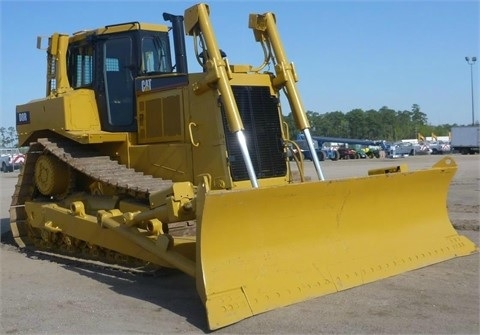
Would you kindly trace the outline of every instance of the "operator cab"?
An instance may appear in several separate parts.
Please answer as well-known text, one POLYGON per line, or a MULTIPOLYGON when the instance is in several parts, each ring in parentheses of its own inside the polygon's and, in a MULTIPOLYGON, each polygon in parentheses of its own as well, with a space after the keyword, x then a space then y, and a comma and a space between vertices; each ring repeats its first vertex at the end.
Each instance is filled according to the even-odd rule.
MULTIPOLYGON (((84 88, 94 89, 99 111, 102 130, 113 132, 135 132, 137 128, 135 100, 136 90, 145 90, 152 81, 138 80, 138 78, 178 75, 178 71, 172 63, 168 26, 132 22, 115 25, 111 25, 92 31, 77 33, 70 40, 67 56, 67 67, 68 77, 71 87, 75 89, 84 88)), ((186 65, 181 65, 180 69, 186 72, 186 65)), ((183 17, 172 16, 178 20, 183 20, 183 17)), ((180 62, 184 64, 185 60, 181 58, 180 62)))

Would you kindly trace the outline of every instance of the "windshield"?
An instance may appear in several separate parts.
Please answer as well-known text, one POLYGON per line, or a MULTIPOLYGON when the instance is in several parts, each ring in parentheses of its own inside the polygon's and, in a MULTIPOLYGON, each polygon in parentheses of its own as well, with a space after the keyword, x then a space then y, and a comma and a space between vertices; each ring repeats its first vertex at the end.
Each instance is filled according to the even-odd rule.
POLYGON ((141 73, 144 74, 156 72, 169 73, 173 71, 171 62, 169 46, 168 39, 157 36, 146 36, 142 38, 141 62, 141 73))

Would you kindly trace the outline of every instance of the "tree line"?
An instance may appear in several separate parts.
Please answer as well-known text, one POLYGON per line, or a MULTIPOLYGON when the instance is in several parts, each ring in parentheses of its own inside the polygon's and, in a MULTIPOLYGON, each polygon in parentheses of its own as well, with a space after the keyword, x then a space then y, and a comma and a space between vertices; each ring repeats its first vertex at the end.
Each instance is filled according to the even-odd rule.
MULTIPOLYGON (((451 128, 457 124, 430 125, 426 114, 422 112, 419 105, 413 104, 410 110, 396 111, 385 106, 376 111, 372 109, 365 111, 361 109, 354 109, 346 113, 339 111, 330 112, 322 114, 315 112, 307 111, 307 116, 311 126, 310 131, 312 135, 347 138, 376 140, 397 141, 403 139, 417 138, 417 134, 419 133, 426 137, 433 133, 437 136, 448 136, 451 128)), ((291 113, 284 118, 289 127, 291 139, 295 139, 297 134, 300 132, 296 127, 293 115, 291 113)))

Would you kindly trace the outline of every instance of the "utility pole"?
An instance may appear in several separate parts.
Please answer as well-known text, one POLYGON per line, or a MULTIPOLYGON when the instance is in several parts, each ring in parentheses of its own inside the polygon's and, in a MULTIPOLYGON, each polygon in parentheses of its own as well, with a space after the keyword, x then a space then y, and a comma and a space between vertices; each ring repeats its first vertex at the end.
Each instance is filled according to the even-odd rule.
POLYGON ((470 59, 469 57, 465 57, 465 59, 470 66, 471 78, 471 90, 472 108, 472 125, 476 124, 475 123, 474 110, 474 98, 473 79, 473 66, 477 60, 475 56, 474 56, 470 59))

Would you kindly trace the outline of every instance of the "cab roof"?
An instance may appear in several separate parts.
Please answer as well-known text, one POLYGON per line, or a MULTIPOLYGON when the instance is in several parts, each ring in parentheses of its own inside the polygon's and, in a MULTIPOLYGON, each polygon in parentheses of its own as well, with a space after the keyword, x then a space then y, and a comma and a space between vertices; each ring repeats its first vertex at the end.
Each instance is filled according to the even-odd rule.
POLYGON ((71 42, 79 40, 83 40, 87 37, 93 35, 99 35, 110 34, 129 31, 138 30, 144 30, 162 32, 168 32, 169 29, 168 26, 162 24, 142 23, 135 21, 133 22, 129 22, 111 25, 107 25, 104 27, 91 30, 84 30, 76 32, 70 37, 71 42))

